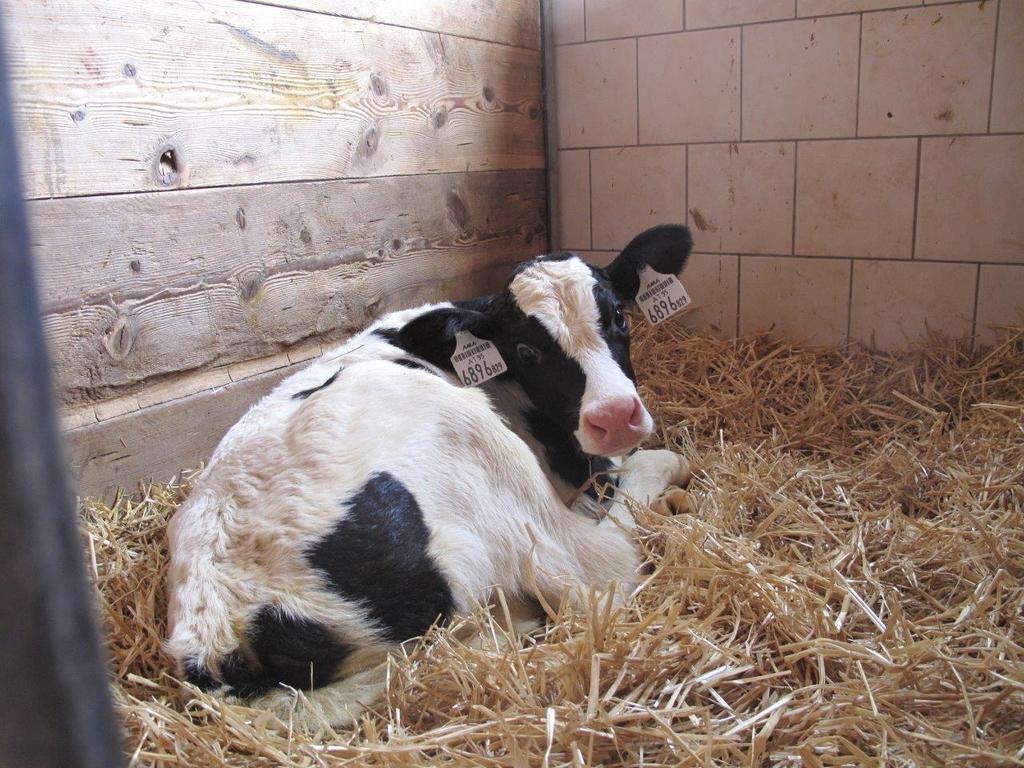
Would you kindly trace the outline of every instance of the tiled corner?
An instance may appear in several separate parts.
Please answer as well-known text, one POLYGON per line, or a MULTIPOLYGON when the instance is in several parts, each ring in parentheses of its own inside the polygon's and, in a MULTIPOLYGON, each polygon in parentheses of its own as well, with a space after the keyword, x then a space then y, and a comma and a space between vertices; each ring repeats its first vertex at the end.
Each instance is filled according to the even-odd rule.
POLYGON ((593 238, 593 249, 620 249, 641 231, 656 224, 683 221, 685 216, 686 178, 686 148, 679 146, 631 147, 591 151, 593 238))
POLYGON ((585 40, 584 11, 584 0, 554 0, 552 4, 552 39, 556 45, 565 43, 580 42, 585 40))
POLYGON ((910 259, 912 254, 913 227, 917 153, 917 140, 912 138, 803 142, 798 145, 797 170, 796 253, 806 255, 910 259))
POLYGON ((555 47, 555 75, 559 98, 558 132, 560 148, 636 144, 637 126, 636 93, 636 40, 623 40, 555 47))
POLYGON ((640 3, 633 0, 586 0, 586 32, 588 40, 593 40, 683 30, 683 13, 681 0, 644 0, 640 3))
POLYGON ((920 3, 920 0, 797 0, 797 15, 801 17, 888 9, 920 3))
POLYGON ((789 143, 691 145, 689 159, 688 194, 688 216, 694 235, 697 250, 724 253, 790 253, 792 245, 792 220, 794 165, 794 145, 789 143))
POLYGON ((639 126, 641 143, 664 143, 698 141, 725 141, 739 138, 740 84, 740 32, 738 28, 722 29, 651 37, 639 39, 639 126))
POLYGON ((794 17, 794 0, 686 0, 686 29, 693 29, 741 24, 789 18, 794 17))
POLYGON ((563 150, 558 153, 558 185, 557 192, 560 209, 559 236, 560 247, 566 249, 590 249, 590 201, 589 150, 563 150))
POLYGON ((972 329, 977 266, 969 264, 922 263, 891 261, 854 261, 850 329, 851 338, 873 347, 885 350, 903 349, 911 342, 924 338, 930 330, 950 338, 963 338, 971 335, 972 329))
POLYGON ((855 15, 830 18, 805 20, 747 27, 743 34, 743 139, 775 139, 853 136, 856 132, 859 19, 855 15))
POLYGON ((987 124, 997 4, 971 2, 924 8, 889 11, 864 14, 863 25, 859 132, 861 136, 985 132, 987 124))
POLYGON ((998 343, 1003 337, 997 326, 1024 326, 1024 266, 1008 265, 981 265, 975 334, 979 343, 986 346, 998 343))
POLYGON ((689 327, 707 329, 720 338, 734 337, 737 332, 737 290, 739 257, 732 255, 693 253, 680 277, 693 303, 679 322, 689 327))
POLYGON ((920 189, 919 193, 916 258, 969 261, 999 261, 1024 263, 1024 136, 943 137, 922 139, 920 189))
POLYGON ((1024 2, 1012 0, 1000 3, 991 117, 991 130, 999 132, 1024 131, 1024 2))
POLYGON ((741 258, 739 332, 745 334, 771 330, 775 336, 796 342, 817 345, 839 344, 845 340, 847 328, 850 266, 849 261, 836 259, 811 259, 787 257, 746 257, 741 258))

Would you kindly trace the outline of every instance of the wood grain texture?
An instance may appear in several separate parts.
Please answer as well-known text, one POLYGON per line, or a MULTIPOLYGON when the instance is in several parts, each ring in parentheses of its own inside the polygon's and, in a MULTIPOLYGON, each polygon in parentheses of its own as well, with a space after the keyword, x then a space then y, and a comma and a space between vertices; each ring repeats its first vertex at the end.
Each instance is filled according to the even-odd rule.
POLYGON ((380 312, 440 298, 462 298, 496 289, 511 264, 546 250, 544 172, 511 172, 427 175, 43 201, 30 204, 38 277, 52 357, 63 403, 84 403, 127 392, 160 376, 273 354, 312 336, 349 333, 364 326, 380 312))
POLYGON ((537 0, 401 0, 245 0, 302 9, 382 23, 396 25, 536 49, 540 49, 539 28, 539 4, 537 0))
POLYGON ((250 406, 299 366, 292 366, 178 400, 163 404, 67 432, 65 436, 73 480, 79 495, 111 497, 119 486, 133 493, 140 481, 166 482, 181 470, 194 468, 209 457, 223 435, 250 406))
POLYGON ((539 51, 236 0, 163 0, 156 4, 120 0, 3 0, 11 37, 9 68, 14 85, 26 194, 32 198, 255 183, 472 170, 542 168, 544 163, 539 51))

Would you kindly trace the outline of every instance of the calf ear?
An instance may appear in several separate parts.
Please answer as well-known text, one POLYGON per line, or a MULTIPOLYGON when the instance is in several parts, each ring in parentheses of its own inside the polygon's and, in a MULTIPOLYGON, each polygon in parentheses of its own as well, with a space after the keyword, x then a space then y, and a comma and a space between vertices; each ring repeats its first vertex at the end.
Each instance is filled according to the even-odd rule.
POLYGON ((631 301, 635 299, 639 286, 639 274, 644 265, 650 265, 657 272, 676 275, 684 268, 693 245, 693 240, 689 229, 682 225, 659 225, 643 232, 635 237, 606 269, 616 293, 625 301, 631 301))
POLYGON ((456 341, 455 336, 459 331, 468 331, 479 338, 490 340, 494 337, 496 325, 488 314, 474 309, 456 306, 432 310, 413 319, 399 330, 395 344, 410 354, 425 360, 442 369, 451 369, 451 357, 454 353, 456 341))

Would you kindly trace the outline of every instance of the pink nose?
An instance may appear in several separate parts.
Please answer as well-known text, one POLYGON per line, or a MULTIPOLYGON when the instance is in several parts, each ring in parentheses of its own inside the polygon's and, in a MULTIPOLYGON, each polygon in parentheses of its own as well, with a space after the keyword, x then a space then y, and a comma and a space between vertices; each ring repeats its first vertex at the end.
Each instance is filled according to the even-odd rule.
POLYGON ((644 422, 644 408, 638 396, 634 395, 601 402, 583 413, 583 423, 590 436, 602 451, 610 453, 615 449, 632 447, 647 435, 644 422))

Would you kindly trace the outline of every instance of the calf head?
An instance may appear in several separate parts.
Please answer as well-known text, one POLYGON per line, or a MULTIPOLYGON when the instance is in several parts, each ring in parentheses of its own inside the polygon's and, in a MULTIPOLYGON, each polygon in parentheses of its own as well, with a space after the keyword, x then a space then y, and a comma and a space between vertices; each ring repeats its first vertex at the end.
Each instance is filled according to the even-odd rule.
POLYGON ((436 365, 449 369, 457 331, 468 331, 495 344, 510 370, 504 375, 520 385, 534 408, 551 424, 574 437, 583 452, 592 455, 619 456, 634 448, 654 430, 652 418, 639 398, 629 354, 629 326, 622 310, 635 299, 640 283, 640 270, 647 265, 662 273, 676 274, 683 269, 693 244, 690 232, 685 226, 664 225, 645 231, 632 240, 607 268, 593 267, 571 252, 546 256, 518 265, 501 293, 429 312, 413 320, 399 332, 398 345, 436 365))

